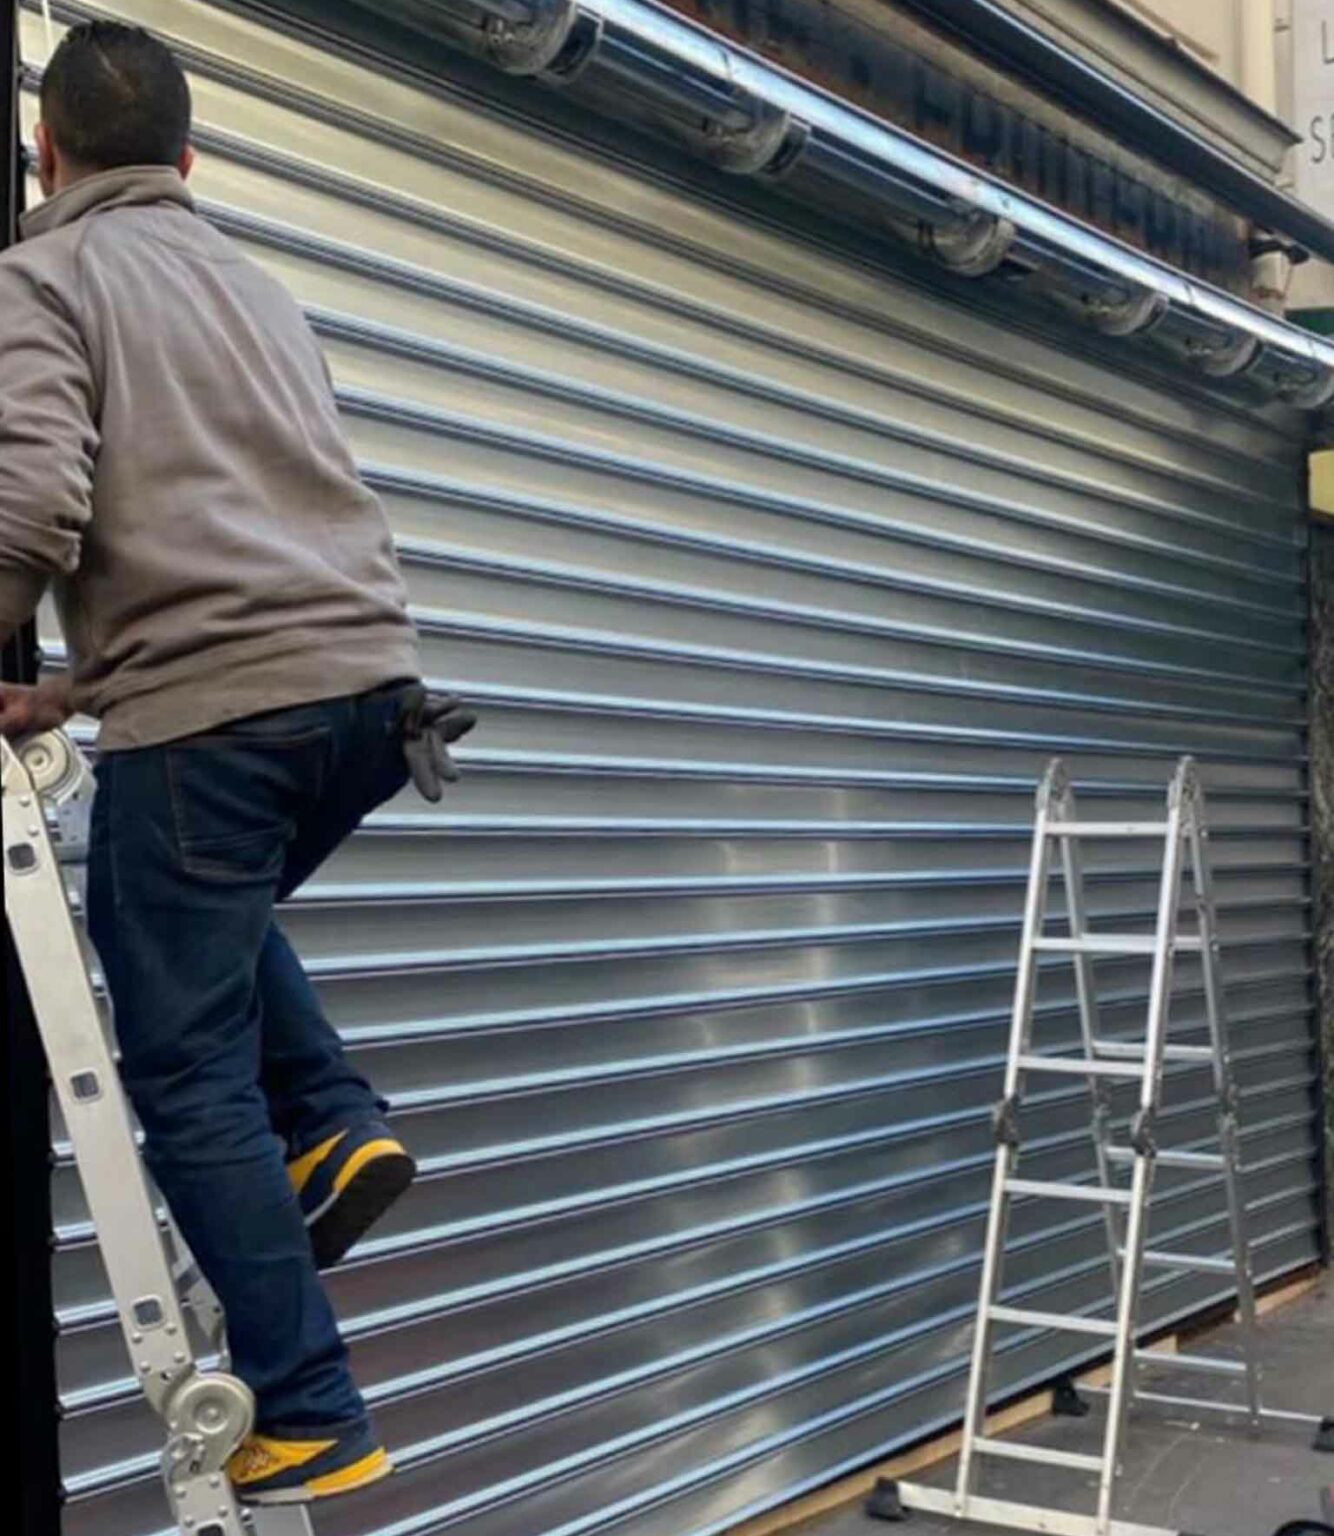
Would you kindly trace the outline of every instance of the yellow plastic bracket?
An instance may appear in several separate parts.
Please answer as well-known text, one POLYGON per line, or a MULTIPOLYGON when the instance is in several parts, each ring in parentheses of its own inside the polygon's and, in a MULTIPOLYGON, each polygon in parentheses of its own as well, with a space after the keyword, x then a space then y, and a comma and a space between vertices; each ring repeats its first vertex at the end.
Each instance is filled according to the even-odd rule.
POLYGON ((1309 503, 1311 512, 1334 518, 1334 448, 1318 450, 1310 454, 1308 460, 1309 503))

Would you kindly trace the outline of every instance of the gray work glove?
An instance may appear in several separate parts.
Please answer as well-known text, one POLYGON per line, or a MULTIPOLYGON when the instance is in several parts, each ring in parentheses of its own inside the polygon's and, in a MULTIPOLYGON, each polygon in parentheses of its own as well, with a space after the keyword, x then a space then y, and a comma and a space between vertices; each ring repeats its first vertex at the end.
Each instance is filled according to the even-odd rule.
POLYGON ((400 728, 405 758, 416 788, 427 801, 434 803, 441 801, 445 784, 459 781, 460 773, 449 752, 449 746, 474 728, 477 716, 452 695, 431 693, 422 684, 414 684, 404 689, 400 697, 400 728))

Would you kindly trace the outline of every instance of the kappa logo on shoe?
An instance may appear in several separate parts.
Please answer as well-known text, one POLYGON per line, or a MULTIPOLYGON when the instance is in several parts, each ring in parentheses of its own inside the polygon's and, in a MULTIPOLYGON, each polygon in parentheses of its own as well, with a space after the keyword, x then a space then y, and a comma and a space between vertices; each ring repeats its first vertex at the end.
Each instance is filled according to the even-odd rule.
POLYGON ((342 1442, 338 1439, 284 1440, 258 1434, 250 1436, 229 1460, 227 1472, 239 1497, 249 1505, 276 1505, 305 1503, 363 1489, 390 1475, 395 1468, 386 1451, 363 1429, 342 1442))
POLYGON ((337 1440, 279 1441, 256 1435, 249 1437, 234 1454, 228 1465, 228 1475, 238 1488, 306 1465, 336 1446, 337 1440))

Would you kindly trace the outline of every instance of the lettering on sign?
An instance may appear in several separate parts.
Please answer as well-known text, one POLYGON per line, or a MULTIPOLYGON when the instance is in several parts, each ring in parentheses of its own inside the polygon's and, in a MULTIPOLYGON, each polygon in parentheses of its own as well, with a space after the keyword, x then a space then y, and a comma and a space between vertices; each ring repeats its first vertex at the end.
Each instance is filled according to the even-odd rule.
POLYGON ((1294 126, 1304 139, 1295 152, 1296 196, 1328 216, 1334 218, 1334 0, 1293 0, 1293 44, 1294 126))

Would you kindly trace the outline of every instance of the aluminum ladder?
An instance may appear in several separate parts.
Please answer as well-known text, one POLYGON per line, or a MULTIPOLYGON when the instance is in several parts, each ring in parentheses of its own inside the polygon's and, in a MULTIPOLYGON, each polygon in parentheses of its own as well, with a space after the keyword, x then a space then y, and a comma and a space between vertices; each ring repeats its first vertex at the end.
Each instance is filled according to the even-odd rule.
POLYGON ((1196 764, 1183 757, 1170 784, 1165 821, 1081 821, 1065 766, 1054 759, 1040 782, 1002 1102, 995 1115, 997 1150, 957 1482, 953 1489, 884 1482, 867 1508, 880 1518, 897 1519, 913 1509, 1057 1536, 1170 1536, 1164 1529, 1112 1518, 1131 1403, 1243 1418, 1254 1432, 1269 1422, 1316 1427, 1318 1449, 1334 1449, 1329 1419, 1265 1408, 1256 1353, 1256 1309, 1239 1150, 1238 1102, 1228 1055, 1204 799, 1196 764), (1058 1331, 1104 1341, 1113 1354, 1102 1452, 1096 1456, 989 1437, 985 1433, 989 1372, 997 1327, 1058 1331), (1098 1206, 1104 1212, 1115 1317, 1045 1312, 1002 1304, 1002 1270, 1011 1202, 1018 1197, 1098 1206), (1138 1320, 1142 1272, 1147 1268, 1217 1274, 1235 1284, 1243 1345, 1240 1361, 1202 1355, 1156 1354, 1142 1350, 1138 1320), (1020 1177, 1020 1109, 1029 1077, 1084 1077, 1091 1093, 1096 1182, 1045 1182, 1020 1177), (1155 839, 1164 848, 1155 924, 1152 934, 1093 932, 1088 921, 1081 844, 1084 839, 1155 839), (1230 1250, 1220 1257, 1161 1251, 1148 1246, 1148 1208, 1157 1167, 1184 1169, 1219 1178, 1226 1189, 1230 1250), (1218 1107, 1216 1152, 1160 1148, 1156 1137, 1165 1063, 1195 1063, 1211 1067, 1218 1107), (1097 1477, 1096 1511, 1088 1514, 985 1497, 976 1491, 981 1464, 992 1458, 1054 1467, 1097 1477), (1146 956, 1152 964, 1145 1034, 1133 1040, 1102 1034, 1093 967, 1098 956, 1146 956), (1034 1052, 1033 1021, 1039 962, 1046 955, 1073 964, 1082 1049, 1081 1054, 1034 1052), (1200 956, 1209 1044, 1183 1045, 1168 1039, 1174 959, 1183 954, 1200 956), (1240 1379, 1244 1403, 1181 1397, 1140 1390, 1138 1377, 1155 1367, 1240 1379), (1125 1141, 1115 1135, 1112 1089, 1116 1082, 1138 1084, 1138 1100, 1125 1141), (1066 895, 1065 934, 1048 932, 1047 907, 1054 857, 1058 857, 1066 895), (1189 865, 1193 931, 1180 932, 1183 874, 1189 865), (1116 1176, 1130 1169, 1128 1189, 1116 1176))
POLYGON ((226 1462, 253 1426, 254 1404, 248 1388, 225 1369, 225 1321, 220 1306, 168 1217, 164 1231, 150 1193, 109 1037, 89 974, 88 958, 70 907, 65 870, 84 855, 94 782, 85 759, 63 731, 33 737, 17 748, 0 738, 0 802, 3 808, 5 910, 100 1246, 133 1370, 146 1398, 164 1422, 168 1438, 160 1462, 167 1498, 182 1536, 312 1536, 311 1522, 303 1506, 247 1508, 239 1502, 226 1476, 226 1462), (222 1363, 215 1369, 201 1365, 199 1352, 216 1353, 222 1363))

